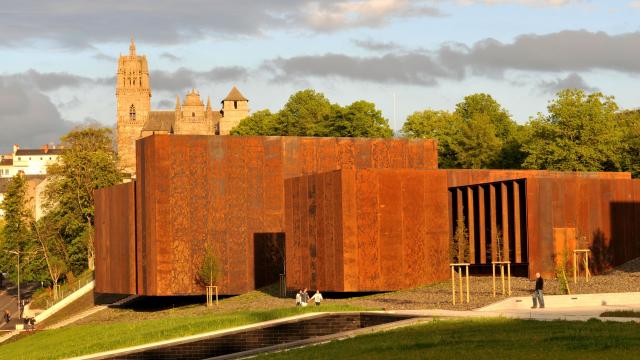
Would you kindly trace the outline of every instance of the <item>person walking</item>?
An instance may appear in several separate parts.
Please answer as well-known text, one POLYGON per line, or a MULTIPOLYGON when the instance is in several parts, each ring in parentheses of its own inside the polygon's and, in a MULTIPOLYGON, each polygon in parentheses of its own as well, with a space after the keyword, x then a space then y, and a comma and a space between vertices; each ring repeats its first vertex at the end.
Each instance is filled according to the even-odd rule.
POLYGON ((314 300, 316 306, 319 306, 323 298, 319 290, 316 290, 315 294, 310 298, 313 300, 314 300))
POLYGON ((536 275, 535 289, 532 298, 533 304, 532 309, 536 308, 539 302, 539 308, 542 309, 545 307, 544 303, 543 292, 543 288, 544 282, 539 272, 536 275))
POLYGON ((296 306, 301 306, 302 300, 302 290, 299 290, 296 294, 295 298, 296 300, 296 306))
POLYGON ((5 323, 9 323, 11 319, 11 315, 8 309, 5 309, 3 317, 5 322, 5 323))

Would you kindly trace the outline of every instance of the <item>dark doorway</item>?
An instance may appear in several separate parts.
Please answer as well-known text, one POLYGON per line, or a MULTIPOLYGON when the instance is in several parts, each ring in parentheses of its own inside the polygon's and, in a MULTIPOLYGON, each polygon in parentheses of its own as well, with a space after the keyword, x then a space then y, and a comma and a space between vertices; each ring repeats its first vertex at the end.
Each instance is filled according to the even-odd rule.
POLYGON ((280 274, 285 274, 285 233, 254 233, 254 268, 255 288, 258 289, 278 282, 280 274))

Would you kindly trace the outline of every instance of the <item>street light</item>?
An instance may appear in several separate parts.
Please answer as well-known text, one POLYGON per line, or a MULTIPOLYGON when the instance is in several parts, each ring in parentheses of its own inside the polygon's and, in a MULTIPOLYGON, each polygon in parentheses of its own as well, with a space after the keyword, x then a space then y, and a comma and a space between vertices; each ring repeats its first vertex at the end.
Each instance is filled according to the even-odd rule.
MULTIPOLYGON (((4 250, 5 252, 17 255, 17 298, 18 308, 20 311, 21 301, 20 278, 20 256, 25 253, 24 251, 16 250, 4 250)), ((22 319, 22 312, 19 312, 19 318, 22 319)), ((31 252, 26 252, 29 253, 34 253, 33 251, 31 252)))

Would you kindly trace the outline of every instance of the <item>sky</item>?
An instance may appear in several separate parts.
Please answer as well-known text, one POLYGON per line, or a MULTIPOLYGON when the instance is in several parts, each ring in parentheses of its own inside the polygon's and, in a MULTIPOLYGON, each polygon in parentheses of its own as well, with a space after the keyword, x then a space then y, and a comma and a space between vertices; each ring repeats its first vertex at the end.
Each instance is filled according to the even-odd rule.
POLYGON ((115 126, 115 79, 118 55, 127 53, 131 37, 135 38, 138 54, 145 54, 149 63, 153 109, 174 109, 176 94, 182 97, 193 87, 217 104, 235 84, 250 101, 251 111, 264 109, 279 110, 292 93, 309 87, 323 93, 329 100, 344 106, 359 99, 374 102, 395 130, 400 128, 408 115, 425 109, 450 110, 467 95, 479 92, 491 94, 521 124, 543 112, 558 90, 571 87, 613 96, 622 109, 640 108, 640 0, 329 0, 321 1, 291 0, 186 0, 98 1, 74 0, 38 1, 34 0, 0 1, 0 153, 10 153, 12 143, 31 148, 58 141, 60 136, 76 126, 92 123, 115 126))

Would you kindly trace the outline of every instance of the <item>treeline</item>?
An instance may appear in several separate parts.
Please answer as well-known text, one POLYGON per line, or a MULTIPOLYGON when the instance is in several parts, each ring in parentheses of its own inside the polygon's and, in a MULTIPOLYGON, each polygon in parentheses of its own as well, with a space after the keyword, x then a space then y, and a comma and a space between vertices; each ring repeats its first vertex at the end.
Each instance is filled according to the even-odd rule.
POLYGON ((61 138, 63 150, 58 163, 49 167, 44 192, 44 207, 47 213, 37 220, 34 216, 33 206, 34 202, 33 191, 28 189, 27 178, 22 175, 16 175, 10 182, 1 206, 5 213, 4 224, 0 229, 0 270, 9 273, 9 277, 15 282, 17 278, 17 263, 19 254, 21 273, 21 281, 41 281, 48 284, 56 284, 63 279, 72 279, 88 269, 93 270, 94 256, 94 208, 93 191, 97 189, 122 182, 122 174, 117 167, 111 130, 104 128, 87 128, 72 131, 61 138))
MULTIPOLYGON (((466 97, 451 111, 429 109, 416 112, 409 116, 403 126, 399 135, 410 138, 432 138, 438 140, 440 168, 472 168, 541 169, 568 171, 630 171, 636 178, 640 172, 640 110, 620 110, 613 97, 598 92, 590 93, 575 89, 568 89, 559 92, 549 104, 545 113, 539 113, 524 124, 518 124, 509 112, 488 94, 473 94, 466 97)), ((391 137, 392 133, 387 121, 371 102, 359 101, 344 107, 331 103, 320 93, 309 89, 294 94, 279 112, 273 114, 267 110, 259 111, 244 119, 231 133, 238 135, 340 136, 345 137, 391 137)))

